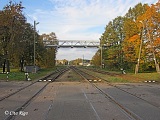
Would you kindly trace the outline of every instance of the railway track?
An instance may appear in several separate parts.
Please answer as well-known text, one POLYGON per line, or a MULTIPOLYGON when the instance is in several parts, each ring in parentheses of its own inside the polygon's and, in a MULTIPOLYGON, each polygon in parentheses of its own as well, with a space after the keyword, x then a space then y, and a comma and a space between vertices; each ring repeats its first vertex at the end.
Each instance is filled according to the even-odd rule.
MULTIPOLYGON (((98 81, 103 80, 102 78, 95 77, 95 76, 85 72, 79 69, 73 67, 72 69, 76 71, 80 76, 86 80, 94 87, 103 95, 107 97, 109 99, 122 110, 129 116, 134 119, 137 120, 141 120, 146 119, 145 116, 140 113, 136 112, 139 111, 141 108, 143 112, 144 111, 147 111, 146 113, 142 112, 144 114, 146 114, 146 116, 155 116, 153 115, 154 113, 152 111, 158 112, 156 111, 160 111, 160 110, 159 106, 156 105, 135 95, 124 90, 110 83, 105 81, 106 84, 107 82, 107 85, 113 87, 114 90, 111 92, 109 90, 109 94, 101 85, 98 85, 98 81), (126 105, 124 102, 125 101, 122 101, 123 96, 128 98, 125 99, 130 99, 134 101, 135 102, 129 101, 128 100, 126 105), (112 93, 113 91, 117 91, 116 95, 115 95, 112 93), (153 111, 149 110, 149 109, 152 108, 152 110, 153 111), (132 105, 132 104, 136 104, 134 105, 132 105), (136 106, 138 105, 139 103, 139 106, 136 106), (131 105, 133 107, 130 107, 131 105), (148 109, 148 111, 146 110, 148 109)), ((160 119, 160 115, 158 114, 155 115, 158 116, 156 120, 158 120, 159 117, 160 119)), ((151 119, 150 117, 149 119, 151 119)))
POLYGON ((43 91, 46 87, 47 86, 52 82, 53 82, 60 76, 69 69, 67 68, 68 69, 64 69, 58 70, 46 76, 40 80, 38 80, 20 89, 1 98, 0 103, 1 111, 3 116, 1 116, 0 115, 1 119, 8 120, 14 119, 19 112, 20 111, 24 110, 32 101, 35 98, 43 91), (15 101, 15 105, 12 106, 14 107, 10 107, 10 102, 18 98, 18 99, 19 100, 15 101), (26 97, 21 97, 21 95, 24 96, 26 97), (46 82, 41 82, 41 81, 45 81, 46 82), (27 94, 26 96, 24 95, 27 94), (4 105, 5 103, 5 107, 4 105))
POLYGON ((105 71, 104 71, 97 69, 85 68, 85 69, 96 72, 103 74, 106 74, 112 76, 118 76, 123 74, 117 73, 113 73, 105 71))
MULTIPOLYGON (((136 95, 131 93, 115 85, 115 84, 113 84, 102 78, 96 77, 96 78, 101 80, 108 84, 109 86, 112 86, 112 87, 116 88, 124 92, 126 92, 128 94, 132 95, 133 96, 139 99, 140 99, 148 103, 148 104, 151 104, 153 106, 157 107, 157 108, 160 108, 158 105, 153 104, 152 102, 148 101, 136 95)), ((103 71, 101 72, 101 71, 97 71, 98 73, 101 73, 104 74, 104 73, 107 73, 104 71, 104 72, 103 71)), ((95 70, 94 72, 96 72, 95 70)), ((94 78, 95 76, 93 76, 94 78)), ((91 70, 92 71, 92 70, 91 70)), ((86 73, 86 72, 85 73, 86 73)), ((108 72, 107 72, 108 73, 108 72)), ((117 74, 118 75, 118 74, 117 74)))
MULTIPOLYGON (((132 93, 125 90, 120 87, 116 86, 118 85, 113 84, 106 80, 102 78, 98 78, 97 76, 97 78, 102 80, 110 86, 114 87, 124 92, 126 92, 126 93, 138 98, 139 99, 140 99, 148 103, 149 104, 150 104, 158 108, 160 108, 160 106, 156 105, 151 102, 144 99, 132 93)), ((105 71, 95 70, 90 70, 96 72, 103 74, 109 73, 105 71)), ((119 75, 117 74, 115 74, 115 75, 119 75)), ((87 70, 89 70, 88 68, 87 70)), ((114 75, 114 74, 113 74, 113 75, 114 75)))
POLYGON ((17 90, 4 96, 5 97, 0 98, 0 101, 2 101, 7 98, 25 89, 31 86, 32 85, 33 85, 38 82, 45 81, 53 82, 55 79, 54 78, 58 77, 60 72, 62 72, 66 70, 67 69, 62 70, 64 69, 60 70, 62 69, 57 69, 57 70, 42 78, 36 81, 32 82, 32 83, 17 90))
MULTIPOLYGON (((149 102, 138 97, 120 88, 113 84, 103 81, 103 79, 97 77, 85 70, 73 67, 63 70, 59 70, 53 74, 48 75, 42 79, 38 80, 33 84, 26 88, 8 97, 0 102, 0 118, 4 120, 11 120, 15 119, 20 120, 25 117, 16 115, 21 111, 28 111, 30 114, 25 118, 26 120, 31 117, 32 119, 40 113, 42 114, 45 109, 45 114, 38 117, 43 119, 54 118, 56 114, 57 116, 61 116, 61 111, 62 109, 73 111, 75 111, 69 108, 79 109, 75 105, 83 108, 84 100, 86 105, 90 105, 89 109, 93 110, 93 116, 96 116, 96 120, 102 120, 103 117, 100 110, 102 106, 107 106, 104 112, 105 113, 107 109, 111 110, 113 106, 116 111, 116 115, 124 116, 124 118, 129 118, 126 120, 158 120, 160 117, 159 112, 160 114, 160 109, 158 106, 154 105, 149 102), (80 84, 76 83, 80 88, 74 85, 74 89, 69 89, 72 86, 68 87, 69 83, 62 83, 58 83, 61 82, 57 78, 70 69, 74 71, 83 78, 87 82, 85 82, 80 78, 82 80, 80 84), (51 84, 49 84, 57 79, 58 82, 51 84), (12 113, 8 115, 5 115, 6 111, 12 113), (69 107, 65 107, 69 104, 67 103, 71 103, 69 107), (60 103, 63 103, 63 108, 60 103), (109 102, 102 102, 103 100, 109 102), (108 105, 109 104, 112 106, 108 107, 108 105), (81 102, 83 104, 77 104, 81 102), (41 105, 44 103, 46 105, 41 105), (101 106, 97 106, 97 104, 100 105, 101 106), (78 91, 79 89, 79 93, 77 93, 78 91), (56 111, 60 110, 59 112, 56 111)), ((59 79, 66 79, 69 74, 68 72, 59 79)), ((75 113, 75 117, 77 112, 70 112, 72 113, 65 112, 69 118, 69 114, 75 113)), ((113 115, 114 117, 114 112, 113 115)))

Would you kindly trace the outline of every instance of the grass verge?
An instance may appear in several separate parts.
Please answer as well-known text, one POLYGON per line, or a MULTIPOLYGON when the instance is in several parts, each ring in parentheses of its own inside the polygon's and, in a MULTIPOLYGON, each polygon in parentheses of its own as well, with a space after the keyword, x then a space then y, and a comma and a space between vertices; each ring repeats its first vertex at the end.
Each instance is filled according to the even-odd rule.
POLYGON ((160 83, 160 74, 158 73, 143 73, 133 74, 129 73, 124 75, 122 74, 123 75, 110 76, 106 76, 105 79, 110 82, 125 83, 129 82, 134 83, 132 82, 136 83, 134 82, 139 82, 152 81, 150 80, 155 81, 159 83, 160 83))
POLYGON ((111 71, 113 72, 108 71, 106 72, 113 73, 115 73, 115 75, 113 74, 113 76, 109 75, 106 73, 107 74, 102 74, 90 71, 86 71, 89 72, 92 74, 96 75, 96 76, 106 80, 107 81, 113 83, 130 83, 143 82, 153 80, 158 82, 159 84, 160 82, 160 73, 140 73, 136 74, 130 73, 124 74, 120 74, 120 71, 118 76, 117 73, 119 72, 115 72, 111 71))
MULTIPOLYGON (((17 69, 11 69, 11 71, 8 75, 8 80, 11 81, 24 81, 26 79, 25 72, 19 72, 19 70, 17 69)), ((56 69, 57 68, 45 68, 40 70, 36 73, 29 73, 29 78, 31 78, 31 80, 34 80, 46 75, 47 74, 48 74, 56 69)), ((7 80, 7 74, 0 73, 0 80, 7 80)))

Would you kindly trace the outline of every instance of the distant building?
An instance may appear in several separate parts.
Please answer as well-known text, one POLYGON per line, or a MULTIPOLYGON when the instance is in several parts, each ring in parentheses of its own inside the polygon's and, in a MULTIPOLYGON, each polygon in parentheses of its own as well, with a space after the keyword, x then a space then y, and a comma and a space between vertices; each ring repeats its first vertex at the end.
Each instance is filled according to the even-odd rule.
POLYGON ((91 60, 84 60, 78 64, 81 66, 91 66, 91 60))
POLYGON ((69 65, 73 66, 71 65, 80 66, 91 66, 91 60, 88 60, 84 59, 86 60, 78 59, 70 61, 69 61, 65 59, 62 60, 56 60, 56 65, 69 65))
POLYGON ((68 65, 68 63, 69 61, 65 59, 61 60, 56 60, 56 65, 68 65))

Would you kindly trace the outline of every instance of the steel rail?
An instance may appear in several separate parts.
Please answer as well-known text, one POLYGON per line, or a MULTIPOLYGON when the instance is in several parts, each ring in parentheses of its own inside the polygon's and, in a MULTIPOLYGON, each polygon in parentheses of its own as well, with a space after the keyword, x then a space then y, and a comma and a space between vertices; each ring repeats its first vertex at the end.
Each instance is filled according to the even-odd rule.
MULTIPOLYGON (((96 76, 96 78, 98 78, 102 80, 109 85, 116 88, 120 90, 133 96, 139 99, 144 101, 153 106, 160 109, 160 107, 142 98, 137 96, 136 95, 125 90, 117 86, 102 78, 96 76)), ((103 72, 101 73, 102 72, 97 72, 103 74, 103 72)), ((87 70, 89 70, 88 68, 87 70)), ((91 69, 91 71, 92 71, 92 70, 91 69)), ((83 72, 84 72, 84 71, 83 70, 83 72)), ((96 71, 95 70, 95 72, 96 72, 96 71)), ((93 76, 93 75, 92 74, 92 76, 93 76)))
POLYGON ((96 78, 96 79, 99 77, 96 77, 85 72, 81 70, 76 68, 72 68, 73 70, 88 82, 95 88, 99 91, 100 91, 101 94, 105 96, 109 99, 122 110, 123 110, 123 111, 127 116, 128 114, 128 117, 132 118, 130 119, 141 120, 141 118, 137 115, 128 109, 123 106, 123 105, 118 102, 111 96, 101 89, 96 85, 94 83, 90 82, 88 78, 85 78, 87 77, 83 74, 86 74, 96 78))
MULTIPOLYGON (((40 88, 37 92, 26 101, 25 102, 24 104, 19 107, 15 110, 14 111, 14 112, 18 112, 25 109, 32 101, 34 99, 48 86, 51 82, 47 82, 44 86, 40 88)), ((59 72, 52 80, 52 82, 56 80, 54 79, 56 79, 62 75, 62 74, 68 70, 69 69, 65 69, 61 71, 59 71, 59 72)), ((4 120, 10 120, 15 118, 17 116, 13 115, 11 115, 7 116, 4 120)), ((39 81, 34 82, 36 83, 39 81)))
MULTIPOLYGON (((7 98, 25 89, 31 86, 32 85, 33 85, 38 82, 40 81, 38 80, 37 80, 33 82, 32 83, 17 90, 11 93, 4 96, 5 97, 0 98, 0 101, 2 101, 7 98)), ((57 70, 48 75, 40 79, 43 80, 49 78, 59 72, 61 71, 57 70)), ((52 82, 52 81, 51 80, 51 82, 52 82)))

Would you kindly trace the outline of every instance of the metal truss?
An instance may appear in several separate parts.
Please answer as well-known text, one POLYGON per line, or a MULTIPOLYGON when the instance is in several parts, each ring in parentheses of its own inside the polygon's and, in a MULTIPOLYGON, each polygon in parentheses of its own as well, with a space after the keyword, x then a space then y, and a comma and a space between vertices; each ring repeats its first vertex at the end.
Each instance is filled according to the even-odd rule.
POLYGON ((82 40, 65 40, 51 41, 47 41, 49 40, 45 41, 45 39, 43 42, 45 46, 46 47, 50 47, 65 48, 70 48, 68 47, 72 48, 76 47, 74 48, 85 48, 90 47, 88 48, 93 47, 98 47, 96 48, 100 47, 100 41, 96 41, 84 40, 86 41, 82 40))

